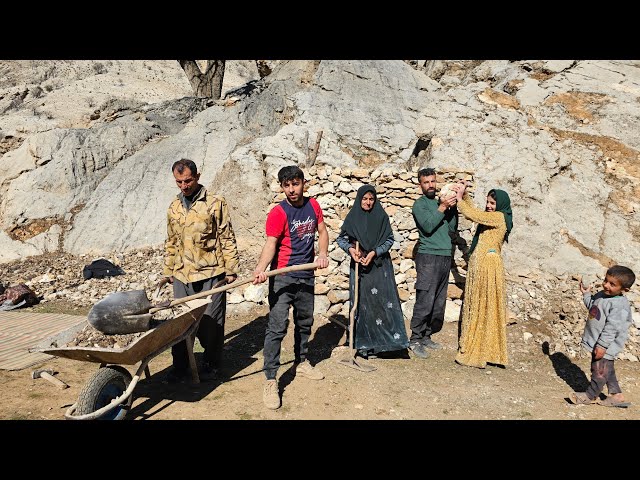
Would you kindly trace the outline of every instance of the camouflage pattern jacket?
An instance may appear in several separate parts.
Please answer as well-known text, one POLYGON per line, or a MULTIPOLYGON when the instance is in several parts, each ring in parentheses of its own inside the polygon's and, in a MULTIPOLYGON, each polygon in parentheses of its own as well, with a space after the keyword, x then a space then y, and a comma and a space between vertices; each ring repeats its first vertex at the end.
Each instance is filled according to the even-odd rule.
POLYGON ((225 199, 221 196, 208 193, 202 186, 190 208, 185 209, 183 193, 179 194, 169 207, 167 217, 167 239, 165 243, 166 254, 163 273, 166 276, 173 276, 185 284, 213 277, 225 273, 229 275, 239 273, 239 258, 235 237, 225 199))

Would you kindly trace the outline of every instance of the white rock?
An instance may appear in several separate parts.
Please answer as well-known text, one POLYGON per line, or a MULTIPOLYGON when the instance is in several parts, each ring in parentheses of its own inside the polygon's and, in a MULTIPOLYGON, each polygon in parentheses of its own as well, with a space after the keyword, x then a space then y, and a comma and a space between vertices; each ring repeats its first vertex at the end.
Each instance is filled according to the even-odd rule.
POLYGON ((351 183, 349 183, 345 181, 346 182, 341 182, 338 186, 338 190, 346 193, 350 192, 354 190, 351 183))
POLYGON ((461 307, 452 301, 447 298, 445 305, 445 322, 455 322, 459 321, 460 317, 460 313, 461 307))
MULTIPOLYGON (((413 309, 415 304, 415 300, 413 299, 414 300, 409 300, 403 303, 402 302, 401 308, 405 319, 411 319, 413 314, 413 309)), ((446 316, 446 309, 445 311, 445 318, 446 316)))
POLYGON ((400 273, 404 273, 406 272, 414 266, 414 261, 410 259, 402 259, 400 263, 400 273))
POLYGON ((265 281, 265 283, 255 285, 251 284, 244 290, 243 295, 245 300, 257 303, 260 303, 264 301, 268 293, 268 286, 265 281))
POLYGON ((227 297, 226 302, 227 300, 227 304, 237 304, 242 302, 245 300, 243 294, 238 291, 239 290, 233 290, 227 297))
POLYGON ((331 304, 326 295, 314 295, 314 314, 321 315, 326 315, 328 311, 331 306, 331 304))
POLYGON ((403 283, 406 279, 407 278, 406 274, 402 273, 395 275, 395 280, 397 285, 399 285, 403 283))

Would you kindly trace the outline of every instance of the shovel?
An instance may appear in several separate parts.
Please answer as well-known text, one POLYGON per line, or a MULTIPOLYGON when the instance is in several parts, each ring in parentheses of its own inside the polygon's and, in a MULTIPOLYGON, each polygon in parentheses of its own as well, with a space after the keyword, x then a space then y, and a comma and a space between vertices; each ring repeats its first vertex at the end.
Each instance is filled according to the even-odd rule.
MULTIPOLYGON (((359 363, 356 359, 356 352, 354 344, 355 313, 358 305, 359 262, 355 262, 355 275, 354 296, 353 305, 350 312, 349 337, 349 343, 350 349, 349 356, 338 361, 338 363, 342 365, 348 366, 357 370, 365 372, 370 372, 376 370, 376 367, 359 363)), ((359 252, 359 242, 356 240, 356 252, 359 252)))
MULTIPOLYGON (((192 300, 205 297, 252 282, 254 278, 249 278, 244 280, 231 283, 192 295, 174 300, 170 302, 166 301, 153 306, 147 296, 145 290, 136 290, 111 293, 94 305, 89 312, 87 319, 94 328, 106 334, 126 334, 146 331, 152 328, 152 317, 155 312, 192 300)), ((306 264, 296 265, 265 272, 267 277, 288 272, 317 269, 317 263, 308 263, 306 264)))

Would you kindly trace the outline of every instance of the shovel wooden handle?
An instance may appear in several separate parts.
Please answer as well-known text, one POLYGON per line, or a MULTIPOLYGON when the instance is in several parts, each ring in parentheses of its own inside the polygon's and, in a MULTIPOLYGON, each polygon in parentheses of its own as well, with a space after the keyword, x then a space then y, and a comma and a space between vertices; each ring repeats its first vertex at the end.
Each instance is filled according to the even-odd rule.
MULTIPOLYGON (((152 314, 160 310, 184 303, 191 300, 205 297, 243 285, 248 283, 253 282, 254 278, 248 278, 248 279, 233 282, 226 285, 192 295, 174 300, 165 306, 151 308, 148 313, 152 314)), ((306 264, 295 265, 265 272, 266 276, 269 277, 288 272, 317 269, 318 265, 315 263, 308 263, 306 264)))

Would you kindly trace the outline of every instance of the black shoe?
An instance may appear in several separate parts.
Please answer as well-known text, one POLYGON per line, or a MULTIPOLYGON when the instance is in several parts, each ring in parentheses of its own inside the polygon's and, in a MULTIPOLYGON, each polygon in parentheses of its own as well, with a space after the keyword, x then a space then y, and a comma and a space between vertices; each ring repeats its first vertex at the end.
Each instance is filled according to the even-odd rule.
POLYGON ((364 351, 358 350, 358 355, 363 358, 368 360, 370 359, 374 359, 378 358, 377 354, 374 353, 373 350, 364 351))
POLYGON ((426 337, 421 340, 422 345, 427 348, 430 348, 435 350, 443 348, 441 344, 435 342, 428 337, 426 337))
POLYGON ((429 354, 425 347, 420 343, 418 342, 412 342, 409 346, 409 351, 411 356, 415 356, 419 358, 428 358, 429 354))
POLYGON ((164 383, 175 384, 181 383, 185 383, 189 377, 187 370, 173 368, 168 374, 164 383))

